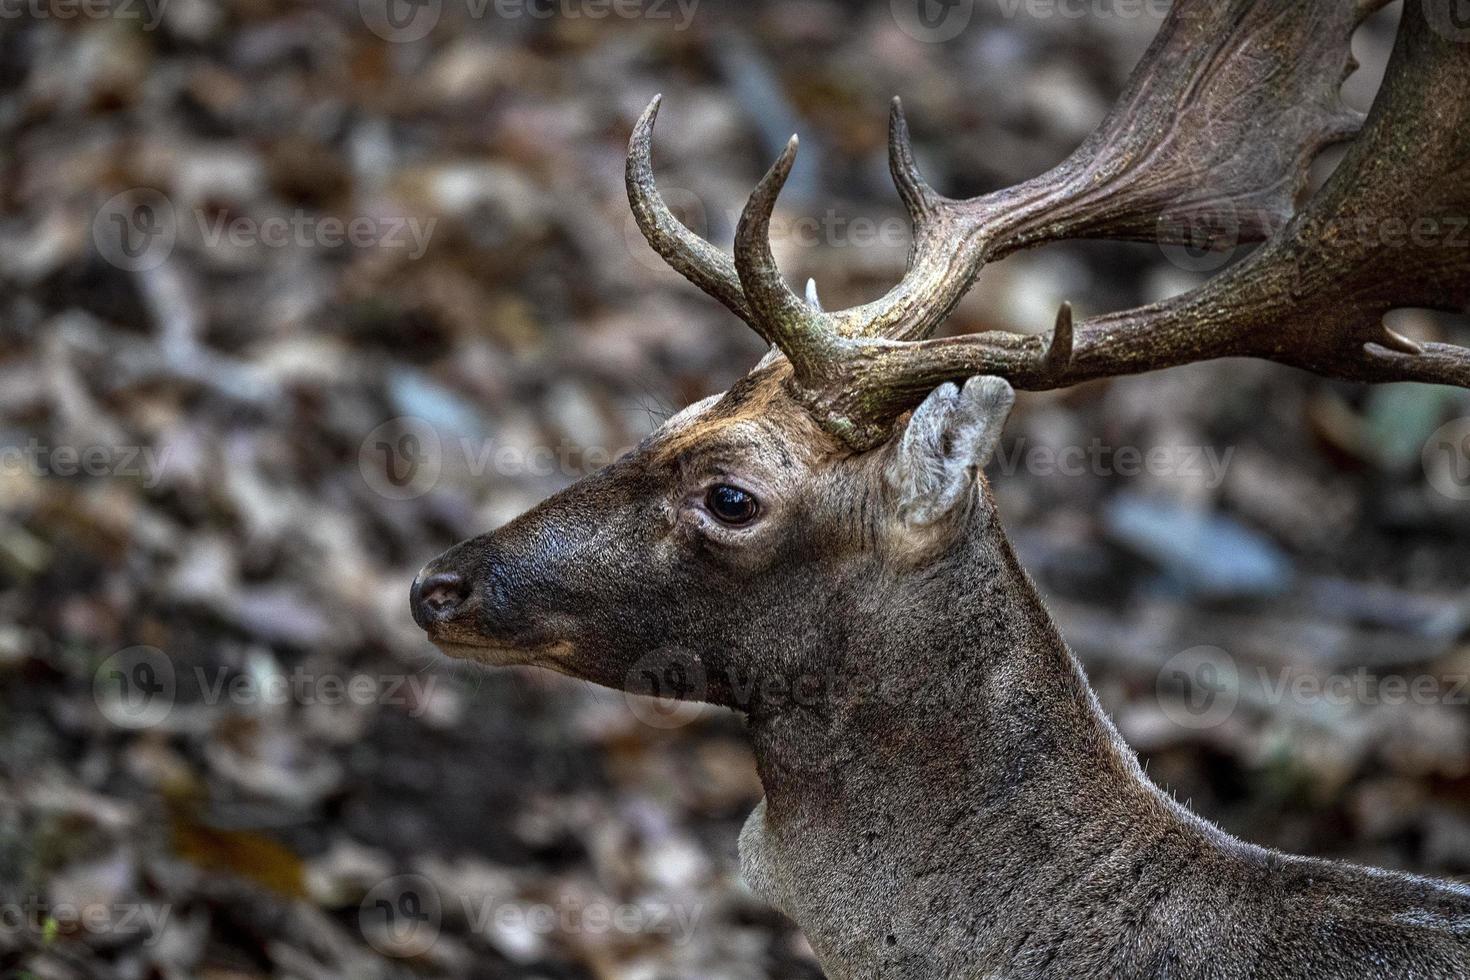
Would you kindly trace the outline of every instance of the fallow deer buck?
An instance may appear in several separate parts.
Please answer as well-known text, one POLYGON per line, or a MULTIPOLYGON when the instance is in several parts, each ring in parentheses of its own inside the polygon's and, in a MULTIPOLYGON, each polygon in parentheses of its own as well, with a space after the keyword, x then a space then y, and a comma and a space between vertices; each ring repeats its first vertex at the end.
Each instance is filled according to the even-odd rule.
POLYGON ((797 921, 832 978, 1263 978, 1470 977, 1470 887, 1269 851, 1231 838, 1154 787, 1105 715, 1003 533, 982 469, 996 445, 1014 394, 1226 356, 1262 357, 1340 379, 1470 384, 1470 349, 1400 337, 1382 319, 1394 307, 1470 308, 1470 252, 1457 235, 1470 211, 1470 45, 1448 30, 1450 0, 1407 0, 1387 77, 1365 121, 1339 103, 1352 31, 1382 0, 1179 0, 1097 133, 1051 173, 966 202, 941 197, 918 175, 897 101, 890 124, 892 174, 915 227, 907 274, 889 294, 862 307, 826 312, 789 289, 772 260, 767 225, 797 150, 794 138, 743 209, 732 259, 682 227, 658 195, 650 168, 656 99, 633 130, 627 173, 633 211, 652 248, 771 343, 774 351, 734 387, 678 413, 632 452, 497 531, 459 545, 430 563, 413 586, 413 615, 446 654, 489 664, 533 664, 612 687, 635 688, 651 653, 702 679, 688 695, 746 712, 766 795, 741 834, 742 871, 752 888, 797 921), (1048 339, 997 332, 928 340, 986 262, 1023 247, 1070 238, 1180 241, 1202 233, 1212 241, 1265 240, 1259 249, 1197 290, 1159 304, 1076 322, 1064 307, 1048 339), (1323 188, 1299 211, 1309 163, 1326 143, 1353 141, 1323 188))

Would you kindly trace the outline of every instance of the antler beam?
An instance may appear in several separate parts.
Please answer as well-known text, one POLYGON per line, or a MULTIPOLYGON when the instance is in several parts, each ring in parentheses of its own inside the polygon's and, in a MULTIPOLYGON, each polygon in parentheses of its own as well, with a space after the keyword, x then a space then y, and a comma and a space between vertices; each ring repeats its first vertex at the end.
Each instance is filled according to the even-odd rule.
POLYGON ((915 229, 906 275, 876 303, 827 313, 790 290, 774 263, 768 239, 770 215, 796 155, 795 138, 756 189, 741 218, 733 261, 680 225, 656 192, 649 155, 657 98, 635 127, 628 163, 629 195, 643 233, 671 265, 742 318, 790 358, 798 393, 823 423, 859 450, 885 439, 893 418, 945 381, 977 374, 999 374, 1022 388, 1047 388, 1223 356, 1257 356, 1355 380, 1423 380, 1470 386, 1468 352, 1448 344, 1417 345, 1388 331, 1381 318, 1395 306, 1463 308, 1470 304, 1470 249, 1454 246, 1470 208, 1470 48, 1432 31, 1419 4, 1408 4, 1385 86, 1347 159, 1305 213, 1291 217, 1313 158, 1325 144, 1351 137, 1363 121, 1340 104, 1340 83, 1353 69, 1350 34, 1383 0, 1178 0, 1116 106, 1095 133, 1059 167, 1029 182, 966 201, 946 199, 929 187, 916 168, 901 107, 895 99, 890 122, 890 169, 915 229), (998 332, 926 341, 971 285, 981 264, 1020 248, 1068 238, 1134 239, 1212 247, 1270 239, 1257 253, 1197 290, 1165 303, 1073 324, 1065 308, 1050 340, 998 332))
POLYGON ((1470 44, 1458 43, 1433 31, 1418 4, 1409 4, 1383 87, 1362 132, 1326 185, 1305 210, 1257 252, 1198 289, 1163 303, 1086 320, 1071 329, 1071 356, 1061 357, 1063 330, 1057 330, 1049 357, 1046 339, 991 332, 908 344, 851 345, 844 385, 828 388, 815 399, 820 410, 853 420, 892 418, 944 382, 979 374, 1000 374, 1020 388, 1045 389, 1227 356, 1273 359, 1327 376, 1359 381, 1419 381, 1470 387, 1470 350, 1447 343, 1417 344, 1391 331, 1382 320, 1390 310, 1410 306, 1470 312, 1470 44))

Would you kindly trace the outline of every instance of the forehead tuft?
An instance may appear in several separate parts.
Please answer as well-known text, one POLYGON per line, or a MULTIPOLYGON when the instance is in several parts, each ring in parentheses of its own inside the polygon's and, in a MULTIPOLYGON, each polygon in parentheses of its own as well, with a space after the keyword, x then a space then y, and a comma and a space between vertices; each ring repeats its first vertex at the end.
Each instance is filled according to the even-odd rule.
POLYGON ((773 444, 787 452, 813 459, 833 448, 831 440, 814 422, 807 411, 789 394, 784 383, 786 371, 766 369, 745 376, 727 391, 695 403, 671 417, 656 437, 655 452, 667 460, 707 451, 748 448, 753 444, 773 444))

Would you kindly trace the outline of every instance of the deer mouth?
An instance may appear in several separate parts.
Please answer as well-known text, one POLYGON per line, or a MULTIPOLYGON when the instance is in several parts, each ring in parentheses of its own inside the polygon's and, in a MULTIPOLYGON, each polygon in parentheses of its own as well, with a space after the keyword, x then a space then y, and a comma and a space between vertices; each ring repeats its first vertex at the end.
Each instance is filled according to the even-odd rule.
POLYGON ((454 661, 475 663, 490 667, 539 667, 565 673, 565 664, 571 651, 571 644, 560 641, 529 648, 522 648, 480 639, 474 642, 444 639, 436 639, 431 633, 430 640, 443 655, 454 661))

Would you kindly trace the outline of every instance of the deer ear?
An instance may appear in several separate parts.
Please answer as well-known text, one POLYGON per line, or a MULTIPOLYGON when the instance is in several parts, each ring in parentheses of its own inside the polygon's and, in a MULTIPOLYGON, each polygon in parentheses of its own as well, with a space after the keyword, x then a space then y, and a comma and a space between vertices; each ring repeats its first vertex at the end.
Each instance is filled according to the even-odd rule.
POLYGON ((1014 400, 1014 391, 1004 378, 989 376, 970 377, 961 388, 949 382, 934 390, 912 415, 886 467, 885 478, 896 499, 900 520, 909 525, 932 525, 969 503, 978 473, 992 457, 1014 400))

